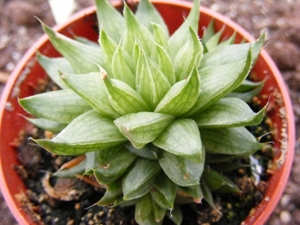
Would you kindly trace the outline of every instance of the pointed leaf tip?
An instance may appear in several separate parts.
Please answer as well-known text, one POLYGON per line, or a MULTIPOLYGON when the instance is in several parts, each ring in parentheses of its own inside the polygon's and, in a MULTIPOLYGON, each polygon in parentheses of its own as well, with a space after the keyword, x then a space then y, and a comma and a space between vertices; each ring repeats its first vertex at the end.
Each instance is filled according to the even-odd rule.
POLYGON ((76 73, 82 73, 93 72, 97 71, 97 64, 105 66, 105 62, 104 57, 100 48, 82 43, 77 41, 57 32, 49 27, 43 24, 43 29, 48 36, 52 44, 57 51, 69 61, 73 68, 76 73), (97 60, 96 62, 95 64, 95 60, 97 60))
POLYGON ((32 139, 37 143, 44 148, 51 152, 55 154, 64 155, 78 155, 93 151, 106 149, 112 147, 117 146, 127 141, 125 137, 119 132, 113 123, 111 119, 101 116, 96 112, 93 109, 82 114, 76 118, 64 129, 56 136, 52 140, 44 139, 32 139), (101 127, 101 132, 99 131, 99 127, 101 127))

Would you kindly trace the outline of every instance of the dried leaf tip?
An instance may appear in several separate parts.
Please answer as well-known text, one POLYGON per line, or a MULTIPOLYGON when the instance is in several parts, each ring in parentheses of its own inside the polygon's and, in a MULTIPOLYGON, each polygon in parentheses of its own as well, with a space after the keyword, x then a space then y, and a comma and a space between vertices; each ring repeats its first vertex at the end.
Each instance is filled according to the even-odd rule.
POLYGON ((130 130, 130 128, 126 126, 121 126, 121 129, 124 134, 128 134, 130 130))
POLYGON ((106 71, 102 70, 101 71, 101 76, 103 81, 106 80, 108 75, 106 71))
POLYGON ((194 198, 193 201, 194 202, 198 204, 202 204, 202 199, 200 198, 194 198))
POLYGON ((58 69, 58 72, 62 80, 65 80, 67 77, 62 71, 58 69))

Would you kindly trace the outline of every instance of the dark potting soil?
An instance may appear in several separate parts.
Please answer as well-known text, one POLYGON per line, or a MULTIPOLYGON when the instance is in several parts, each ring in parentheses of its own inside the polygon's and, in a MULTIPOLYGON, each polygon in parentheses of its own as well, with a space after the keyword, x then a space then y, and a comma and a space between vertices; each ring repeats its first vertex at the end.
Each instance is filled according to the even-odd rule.
MULTIPOLYGON (((110 225, 115 224, 136 225, 134 218, 134 207, 102 207, 94 204, 104 195, 105 189, 93 186, 77 178, 61 178, 50 176, 56 171, 66 162, 72 157, 54 155, 46 151, 32 142, 28 141, 28 137, 41 138, 49 136, 49 133, 35 127, 33 127, 31 131, 27 133, 23 133, 23 139, 20 145, 17 149, 19 159, 22 164, 14 166, 16 170, 24 180, 25 185, 28 189, 24 196, 17 196, 22 203, 25 210, 31 213, 33 219, 37 224, 56 225, 73 225, 96 224, 110 225)), ((182 205, 182 210, 184 217, 182 224, 187 225, 205 224, 232 225, 239 224, 245 219, 253 207, 254 207, 262 200, 269 172, 273 168, 269 166, 273 156, 273 151, 272 146, 266 145, 265 149, 256 153, 254 157, 258 160, 258 166, 262 166, 263 170, 259 177, 260 181, 255 185, 251 173, 251 169, 247 167, 231 169, 229 164, 218 164, 210 165, 215 169, 229 169, 223 174, 230 178, 240 189, 240 193, 230 194, 214 194, 214 200, 215 208, 213 208, 204 200, 199 204, 190 204, 182 205)), ((270 120, 266 118, 260 126, 252 127, 248 129, 257 137, 262 137, 261 142, 270 142, 273 136, 269 134, 270 128, 270 120)), ((52 83, 47 81, 41 81, 37 92, 47 91, 55 89, 52 83)), ((251 105, 255 112, 260 109, 257 99, 251 105)), ((170 220, 166 218, 163 225, 169 225, 173 224, 170 220)), ((241 159, 235 163, 249 163, 247 159, 241 159)))

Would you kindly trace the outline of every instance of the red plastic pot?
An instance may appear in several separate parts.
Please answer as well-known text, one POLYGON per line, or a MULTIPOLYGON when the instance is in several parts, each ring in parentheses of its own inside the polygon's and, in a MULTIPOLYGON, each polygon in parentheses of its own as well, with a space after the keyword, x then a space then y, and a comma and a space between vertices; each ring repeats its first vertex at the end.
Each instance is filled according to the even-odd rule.
MULTIPOLYGON (((46 77, 46 74, 36 61, 35 56, 36 50, 48 56, 55 57, 59 55, 49 42, 48 38, 44 34, 28 51, 24 56, 11 75, 1 96, 0 109, 0 182, 3 195, 11 211, 20 225, 35 224, 32 218, 21 205, 17 196, 23 193, 26 189, 21 179, 15 171, 13 166, 19 164, 14 146, 14 142, 18 139, 20 131, 28 129, 31 125, 19 115, 24 113, 17 102, 18 98, 28 96, 33 94, 33 86, 37 85, 39 79, 46 77)), ((266 79, 265 87, 260 94, 272 95, 269 105, 274 107, 275 113, 272 113, 271 118, 274 124, 274 132, 275 136, 274 145, 279 155, 274 162, 278 166, 268 182, 267 189, 261 204, 257 206, 245 220, 242 224, 255 224, 260 225, 264 223, 270 215, 276 206, 282 194, 288 179, 293 159, 295 140, 295 130, 292 106, 286 86, 280 73, 268 54, 263 50, 260 55, 256 64, 253 70, 260 80, 266 79)), ((91 7, 76 14, 66 23, 54 28, 65 35, 71 36, 71 33, 97 41, 98 37, 95 8, 91 7)), ((201 7, 200 31, 207 25, 213 17, 215 20, 215 28, 218 30, 226 25, 223 36, 228 37, 236 30, 236 41, 239 42, 244 39, 251 41, 255 40, 244 29, 225 17, 206 8, 201 7)), ((164 18, 169 27, 171 33, 183 22, 183 19, 189 12, 193 3, 188 2, 160 1, 154 0, 154 4, 164 18)), ((113 4, 116 8, 122 8, 121 1, 113 4)))

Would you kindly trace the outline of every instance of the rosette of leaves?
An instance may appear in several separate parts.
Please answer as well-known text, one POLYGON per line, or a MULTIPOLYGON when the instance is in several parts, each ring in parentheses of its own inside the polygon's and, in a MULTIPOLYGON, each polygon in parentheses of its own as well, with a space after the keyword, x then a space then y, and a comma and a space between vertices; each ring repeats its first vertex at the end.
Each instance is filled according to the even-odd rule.
POLYGON ((77 174, 93 175, 101 185, 106 186, 106 193, 97 204, 114 206, 135 204, 135 220, 140 224, 161 224, 166 215, 178 225, 183 218, 178 204, 189 202, 200 202, 204 197, 212 206, 211 191, 228 192, 235 192, 239 189, 220 172, 208 169, 208 163, 229 160, 236 157, 247 157, 263 147, 245 127, 259 124, 264 116, 265 108, 256 113, 252 111, 245 101, 253 96, 262 85, 246 80, 263 44, 263 37, 252 43, 234 44, 234 35, 225 41, 221 41, 222 30, 215 33, 212 21, 200 39, 198 35, 199 13, 199 0, 194 1, 193 8, 180 27, 171 36, 162 17, 148 0, 141 0, 134 14, 125 2, 122 14, 104 0, 96 0, 97 14, 99 25, 99 44, 79 37, 74 40, 60 34, 43 24, 42 25, 53 45, 63 57, 49 58, 38 53, 38 61, 50 77, 61 89, 24 98, 19 100, 22 107, 37 118, 28 118, 33 124, 46 130, 52 131, 55 135, 52 139, 38 139, 32 140, 52 153, 60 155, 86 155, 85 160, 72 169, 58 172, 58 176, 77 174))

